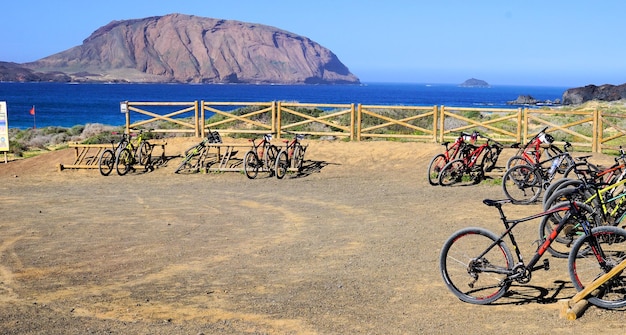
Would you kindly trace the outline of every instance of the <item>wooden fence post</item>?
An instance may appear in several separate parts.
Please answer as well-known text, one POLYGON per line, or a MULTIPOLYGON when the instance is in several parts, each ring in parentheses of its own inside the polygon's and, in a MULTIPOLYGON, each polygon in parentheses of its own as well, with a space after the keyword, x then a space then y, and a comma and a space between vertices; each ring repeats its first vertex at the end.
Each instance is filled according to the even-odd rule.
POLYGON ((444 139, 445 125, 444 127, 445 115, 445 106, 441 104, 440 108, 439 127, 438 132, 439 130, 439 142, 442 143, 443 143, 444 139))
POLYGON ((353 129, 356 128, 356 141, 361 141, 361 133, 362 123, 361 125, 362 119, 362 104, 358 104, 356 114, 356 122, 355 127, 352 127, 353 129))
POLYGON ((439 113, 438 107, 437 105, 433 105, 433 140, 436 144, 437 140, 437 133, 438 125, 437 127, 438 121, 438 111, 439 113))

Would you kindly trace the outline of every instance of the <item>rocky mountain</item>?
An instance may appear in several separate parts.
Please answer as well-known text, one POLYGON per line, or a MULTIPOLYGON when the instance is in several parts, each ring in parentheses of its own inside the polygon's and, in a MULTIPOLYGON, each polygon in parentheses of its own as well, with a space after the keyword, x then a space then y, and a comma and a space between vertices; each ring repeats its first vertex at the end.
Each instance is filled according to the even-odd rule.
POLYGON ((562 98, 563 104, 569 105, 576 104, 581 104, 585 102, 593 100, 608 101, 614 101, 624 99, 626 99, 626 84, 618 85, 613 85, 607 84, 602 86, 590 85, 582 87, 567 89, 564 93, 562 98))
MULTIPOLYGON (((80 45, 67 50, 21 66, 35 73, 44 74, 50 73, 65 74, 73 81, 142 82, 223 83, 331 84, 356 84, 360 81, 332 52, 306 37, 265 25, 179 14, 112 22, 98 29, 80 45)), ((28 82, 28 75, 20 76, 28 82)))

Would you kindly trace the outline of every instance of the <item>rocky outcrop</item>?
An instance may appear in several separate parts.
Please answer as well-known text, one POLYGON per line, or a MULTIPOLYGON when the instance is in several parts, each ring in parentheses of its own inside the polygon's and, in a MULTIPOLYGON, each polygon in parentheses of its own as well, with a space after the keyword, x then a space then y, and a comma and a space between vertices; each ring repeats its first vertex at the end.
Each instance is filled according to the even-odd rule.
POLYGON ((626 99, 626 84, 616 85, 605 84, 600 86, 592 85, 583 86, 585 87, 572 88, 565 91, 562 98, 563 104, 570 105, 574 105, 581 104, 585 102, 593 100, 608 101, 614 101, 624 99, 626 99))
POLYGON ((462 87, 490 87, 490 85, 485 81, 473 78, 471 78, 457 86, 462 87))
POLYGON ((526 105, 524 106, 533 105, 542 105, 546 106, 553 105, 558 105, 561 103, 560 99, 550 100, 538 100, 533 97, 530 95, 519 95, 517 99, 511 101, 507 101, 507 105, 526 105))
POLYGON ((132 20, 114 21, 98 29, 78 46, 33 62, 22 65, 36 72, 60 72, 68 74, 75 81, 173 82, 194 83, 268 83, 291 84, 355 84, 360 82, 332 52, 308 38, 269 26, 229 20, 223 20, 178 14, 132 20))

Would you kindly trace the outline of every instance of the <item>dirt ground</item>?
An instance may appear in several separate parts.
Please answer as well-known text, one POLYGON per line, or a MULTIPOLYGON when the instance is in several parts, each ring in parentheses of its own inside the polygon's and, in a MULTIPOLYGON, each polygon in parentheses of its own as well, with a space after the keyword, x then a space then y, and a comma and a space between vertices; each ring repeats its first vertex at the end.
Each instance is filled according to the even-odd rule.
MULTIPOLYGON (((537 271, 528 285, 514 285, 509 295, 488 306, 475 306, 459 301, 445 288, 437 267, 440 248, 447 237, 464 226, 480 226, 499 232, 501 227, 496 210, 482 205, 483 198, 504 198, 501 187, 489 179, 473 187, 431 187, 426 180, 426 167, 432 156, 442 150, 440 145, 428 143, 309 141, 304 174, 279 180, 261 175, 254 181, 237 172, 179 175, 173 173, 181 158, 176 156, 197 139, 169 139, 165 152, 171 159, 153 172, 103 177, 95 170, 57 170, 58 163, 72 163, 75 151, 68 149, 0 165, 0 329, 3 334, 504 334, 560 334, 583 333, 623 334, 624 311, 610 311, 591 307, 575 321, 559 318, 560 301, 575 295, 566 268, 566 260, 551 258, 551 271, 537 271)), ((538 220, 518 227, 518 241, 528 260, 536 245, 538 220)), ((505 212, 513 218, 540 211, 538 206, 507 206, 505 212)), ((499 174, 509 152, 505 152, 491 178, 499 174)), ((610 157, 596 155, 591 161, 610 162, 610 157)))

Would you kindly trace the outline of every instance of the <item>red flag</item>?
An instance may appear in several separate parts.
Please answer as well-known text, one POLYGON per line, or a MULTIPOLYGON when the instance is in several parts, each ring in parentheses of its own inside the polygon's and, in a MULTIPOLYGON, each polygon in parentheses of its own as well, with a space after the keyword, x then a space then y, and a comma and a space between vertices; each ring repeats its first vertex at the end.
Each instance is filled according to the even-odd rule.
POLYGON ((35 107, 33 106, 30 111, 30 115, 35 115, 35 107))

